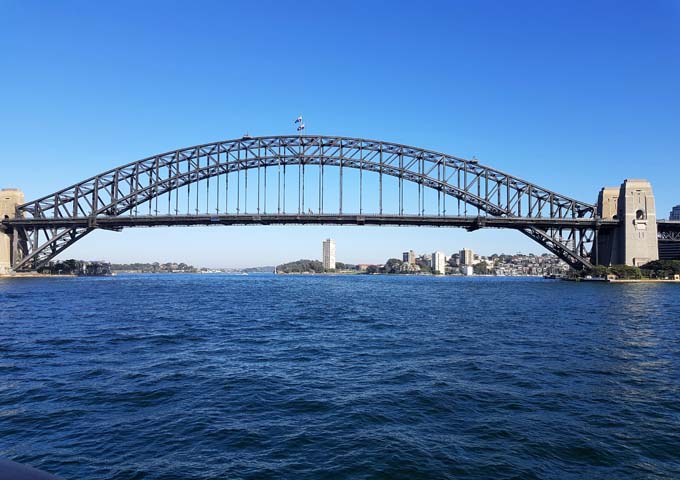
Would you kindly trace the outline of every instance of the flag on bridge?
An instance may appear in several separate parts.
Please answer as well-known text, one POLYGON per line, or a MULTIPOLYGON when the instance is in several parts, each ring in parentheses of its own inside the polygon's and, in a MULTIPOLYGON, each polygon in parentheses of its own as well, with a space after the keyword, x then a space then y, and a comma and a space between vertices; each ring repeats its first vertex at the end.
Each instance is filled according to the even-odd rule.
POLYGON ((303 117, 302 116, 298 116, 294 123, 301 123, 303 121, 303 117))
POLYGON ((305 129, 305 125, 303 124, 301 124, 301 125, 297 127, 297 131, 301 131, 305 129))

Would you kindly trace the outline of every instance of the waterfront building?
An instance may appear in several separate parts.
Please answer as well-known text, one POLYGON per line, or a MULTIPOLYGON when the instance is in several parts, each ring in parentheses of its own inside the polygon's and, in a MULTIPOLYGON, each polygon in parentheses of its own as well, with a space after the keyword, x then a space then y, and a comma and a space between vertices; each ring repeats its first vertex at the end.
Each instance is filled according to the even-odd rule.
POLYGON ((677 205, 673 207, 671 212, 670 215, 669 220, 676 220, 680 221, 680 205, 677 205))
POLYGON ((446 266, 445 256, 443 252, 437 251, 432 254, 431 266, 433 273, 438 273, 445 274, 446 272, 445 266, 446 266))
POLYGON ((468 276, 470 276, 474 274, 474 267, 471 265, 462 265, 460 269, 462 274, 468 276))
POLYGON ((323 266, 325 270, 335 270, 336 266, 336 245, 335 240, 329 238, 323 241, 323 266))
POLYGON ((453 253, 449 258, 449 265, 451 265, 453 267, 457 266, 461 263, 459 261, 460 257, 459 253, 453 253))
POLYGON ((399 270, 400 272, 409 273, 417 273, 421 271, 419 266, 414 264, 411 264, 407 262, 404 262, 400 265, 399 270))
POLYGON ((470 266, 474 265, 474 261, 475 257, 473 250, 469 249, 463 249, 460 251, 459 258, 459 264, 462 266, 470 266))
POLYGON ((402 259, 404 263, 407 263, 411 265, 415 265, 416 261, 416 256, 414 251, 412 250, 407 251, 409 252, 403 252, 402 259))

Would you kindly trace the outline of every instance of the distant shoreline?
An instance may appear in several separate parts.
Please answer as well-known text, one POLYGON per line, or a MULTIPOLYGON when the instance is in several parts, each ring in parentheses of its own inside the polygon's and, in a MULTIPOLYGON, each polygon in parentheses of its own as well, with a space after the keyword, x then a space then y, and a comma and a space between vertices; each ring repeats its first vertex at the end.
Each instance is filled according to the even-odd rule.
POLYGON ((608 283, 675 283, 680 284, 680 280, 666 279, 609 279, 604 281, 608 283))
POLYGON ((7 278, 55 278, 74 277, 78 276, 74 274, 45 274, 33 272, 17 272, 19 273, 0 274, 0 279, 7 278))
POLYGON ((477 277, 492 278, 543 278, 542 274, 531 275, 527 274, 523 275, 494 275, 484 274, 466 275, 458 274, 454 275, 450 274, 416 273, 382 273, 352 272, 342 273, 344 272, 292 272, 288 273, 283 272, 275 274, 280 276, 287 275, 310 276, 344 276, 351 275, 374 276, 414 277, 465 278, 473 278, 477 277))

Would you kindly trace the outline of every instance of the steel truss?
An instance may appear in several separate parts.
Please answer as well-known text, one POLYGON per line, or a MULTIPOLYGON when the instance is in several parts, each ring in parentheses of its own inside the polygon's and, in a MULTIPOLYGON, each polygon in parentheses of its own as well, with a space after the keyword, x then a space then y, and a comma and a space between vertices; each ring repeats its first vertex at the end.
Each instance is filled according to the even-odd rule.
MULTIPOLYGON (((170 225, 179 224, 180 189, 186 187, 188 205, 191 185, 214 178, 226 178, 227 202, 230 174, 240 176, 235 188, 242 189, 241 175, 245 175, 245 190, 248 186, 248 171, 257 170, 257 213, 262 215, 260 170, 264 169, 264 211, 268 193, 277 195, 277 216, 286 219, 286 167, 298 166, 298 214, 305 214, 304 174, 308 167, 317 168, 319 181, 318 217, 322 220, 327 215, 343 216, 343 169, 359 169, 360 214, 365 218, 383 218, 383 176, 397 177, 399 187, 399 214, 404 216, 404 181, 418 185, 418 215, 423 221, 404 224, 427 225, 423 190, 430 189, 437 192, 437 217, 448 218, 457 206, 457 217, 468 217, 468 207, 475 209, 475 223, 466 227, 472 230, 487 226, 486 219, 508 219, 512 226, 505 227, 519 230, 576 268, 590 267, 595 256, 596 234, 602 223, 595 216, 595 206, 568 197, 471 160, 403 145, 366 139, 324 136, 273 136, 235 139, 175 150, 118 167, 18 207, 16 218, 4 222, 5 229, 13 235, 13 265, 15 270, 35 270, 96 228, 119 228, 112 219, 130 215, 124 226, 140 226, 144 224, 137 209, 146 203, 149 217, 155 217, 158 224, 170 225), (328 166, 339 169, 339 208, 330 214, 324 211, 324 171, 328 166), (377 212, 363 213, 363 172, 377 173, 379 204, 377 212), (275 168, 279 171, 278 183, 267 185, 267 168, 275 168), (158 197, 167 196, 167 216, 159 213, 158 197), (541 224, 540 219, 551 220, 541 224), (281 169, 284 174, 281 186, 281 169)), ((237 206, 237 214, 247 216, 247 204, 237 206)))
POLYGON ((662 220, 657 222, 658 235, 659 239, 664 241, 671 242, 680 242, 680 221, 662 220))
POLYGON ((659 238, 660 240, 676 242, 680 242, 680 232, 659 232, 659 238))

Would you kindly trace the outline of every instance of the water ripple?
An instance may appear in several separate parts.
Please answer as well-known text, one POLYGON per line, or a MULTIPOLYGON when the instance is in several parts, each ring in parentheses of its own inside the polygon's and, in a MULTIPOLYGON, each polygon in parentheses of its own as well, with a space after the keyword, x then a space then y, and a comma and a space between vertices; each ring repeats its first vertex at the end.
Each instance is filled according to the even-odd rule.
POLYGON ((0 282, 0 455, 56 473, 67 479, 429 479, 436 478, 481 479, 599 478, 662 479, 680 478, 680 402, 680 338, 678 326, 680 303, 676 285, 582 285, 521 279, 386 277, 140 275, 130 276, 0 282))

